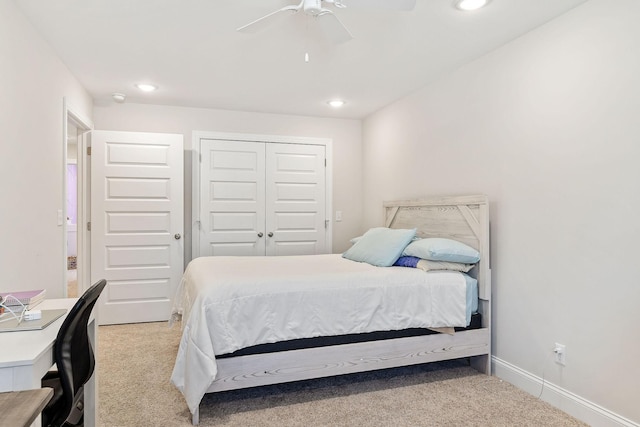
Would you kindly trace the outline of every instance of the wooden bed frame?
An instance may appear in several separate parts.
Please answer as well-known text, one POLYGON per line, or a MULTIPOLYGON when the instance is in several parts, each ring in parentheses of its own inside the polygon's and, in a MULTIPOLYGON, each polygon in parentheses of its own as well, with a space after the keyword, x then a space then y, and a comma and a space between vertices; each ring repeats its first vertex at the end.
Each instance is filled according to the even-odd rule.
MULTIPOLYGON (((473 368, 487 374, 491 374, 491 285, 489 239, 489 208, 487 196, 474 196, 444 197, 413 201, 384 202, 385 226, 392 228, 417 228, 418 237, 443 237, 458 240, 475 248, 480 252, 481 260, 469 274, 478 279, 479 295, 479 310, 482 320, 482 328, 449 334, 436 334, 295 350, 217 359, 218 374, 216 379, 207 391, 209 393, 353 373, 439 361, 469 357, 473 368)), ((192 415, 193 426, 199 424, 199 408, 192 415)))

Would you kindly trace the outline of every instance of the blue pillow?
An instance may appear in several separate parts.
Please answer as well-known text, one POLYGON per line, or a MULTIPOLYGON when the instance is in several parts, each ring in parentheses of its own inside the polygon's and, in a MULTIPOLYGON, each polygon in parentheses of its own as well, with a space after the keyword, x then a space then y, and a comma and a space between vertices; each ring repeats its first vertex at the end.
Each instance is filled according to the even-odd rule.
POLYGON ((406 267, 416 268, 420 260, 421 259, 416 257, 410 256, 401 256, 393 265, 393 266, 397 266, 406 267))
POLYGON ((359 262, 365 262, 375 266, 387 267, 392 266, 415 235, 417 229, 393 229, 381 227, 370 229, 350 248, 342 255, 344 258, 359 262))
POLYGON ((443 238, 425 238, 413 242, 407 246, 403 252, 402 256, 414 256, 423 259, 435 261, 440 261, 473 264, 478 262, 480 258, 479 252, 473 248, 461 242, 455 240, 443 238))

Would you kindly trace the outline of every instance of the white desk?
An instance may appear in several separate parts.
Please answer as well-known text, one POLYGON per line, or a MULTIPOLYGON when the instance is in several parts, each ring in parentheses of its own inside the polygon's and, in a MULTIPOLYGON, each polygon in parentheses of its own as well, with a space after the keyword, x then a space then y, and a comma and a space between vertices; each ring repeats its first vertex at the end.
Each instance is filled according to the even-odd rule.
MULTIPOLYGON (((0 392, 28 390, 41 387, 41 379, 54 363, 53 347, 58 331, 66 317, 66 314, 41 331, 0 332, 0 392)), ((90 427, 96 426, 97 412, 97 390, 96 381, 97 361, 96 356, 96 367, 91 378, 84 387, 85 398, 84 419, 85 426, 90 427)), ((71 309, 77 299, 47 299, 38 305, 36 309, 71 309)), ((95 351, 97 347, 95 316, 91 316, 88 328, 89 337, 95 351)), ((33 424, 40 426, 40 419, 33 424)))

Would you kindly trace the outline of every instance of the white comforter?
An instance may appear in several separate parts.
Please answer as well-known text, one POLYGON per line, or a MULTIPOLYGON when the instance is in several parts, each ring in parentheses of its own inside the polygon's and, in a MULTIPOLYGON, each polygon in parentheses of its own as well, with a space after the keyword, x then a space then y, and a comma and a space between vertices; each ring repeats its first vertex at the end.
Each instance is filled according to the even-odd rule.
POLYGON ((421 327, 432 328, 466 326, 466 281, 460 273, 443 271, 426 273, 418 269, 402 267, 377 267, 344 259, 338 254, 326 255, 275 257, 203 257, 193 260, 187 267, 176 298, 174 312, 183 312, 183 333, 171 380, 183 394, 192 413, 197 409, 202 398, 216 377, 217 371, 215 355, 229 353, 248 346, 294 339, 421 327))

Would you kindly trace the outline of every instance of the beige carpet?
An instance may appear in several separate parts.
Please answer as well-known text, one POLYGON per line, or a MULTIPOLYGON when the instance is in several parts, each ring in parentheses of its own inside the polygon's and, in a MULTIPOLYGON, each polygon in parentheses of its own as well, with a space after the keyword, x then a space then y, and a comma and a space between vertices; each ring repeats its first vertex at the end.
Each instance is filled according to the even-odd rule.
POLYGON ((77 268, 71 270, 67 270, 67 298, 77 298, 78 296, 77 268))
MULTIPOLYGON (((396 369, 207 395, 201 405, 201 426, 431 426, 582 426, 586 425, 500 379, 478 373, 459 361, 396 369)), ((169 329, 164 322, 132 325, 103 326, 99 328, 98 372, 99 390, 99 419, 102 427, 175 426, 190 426, 190 416, 181 394, 170 384, 169 380, 179 340, 179 328, 169 329)))

